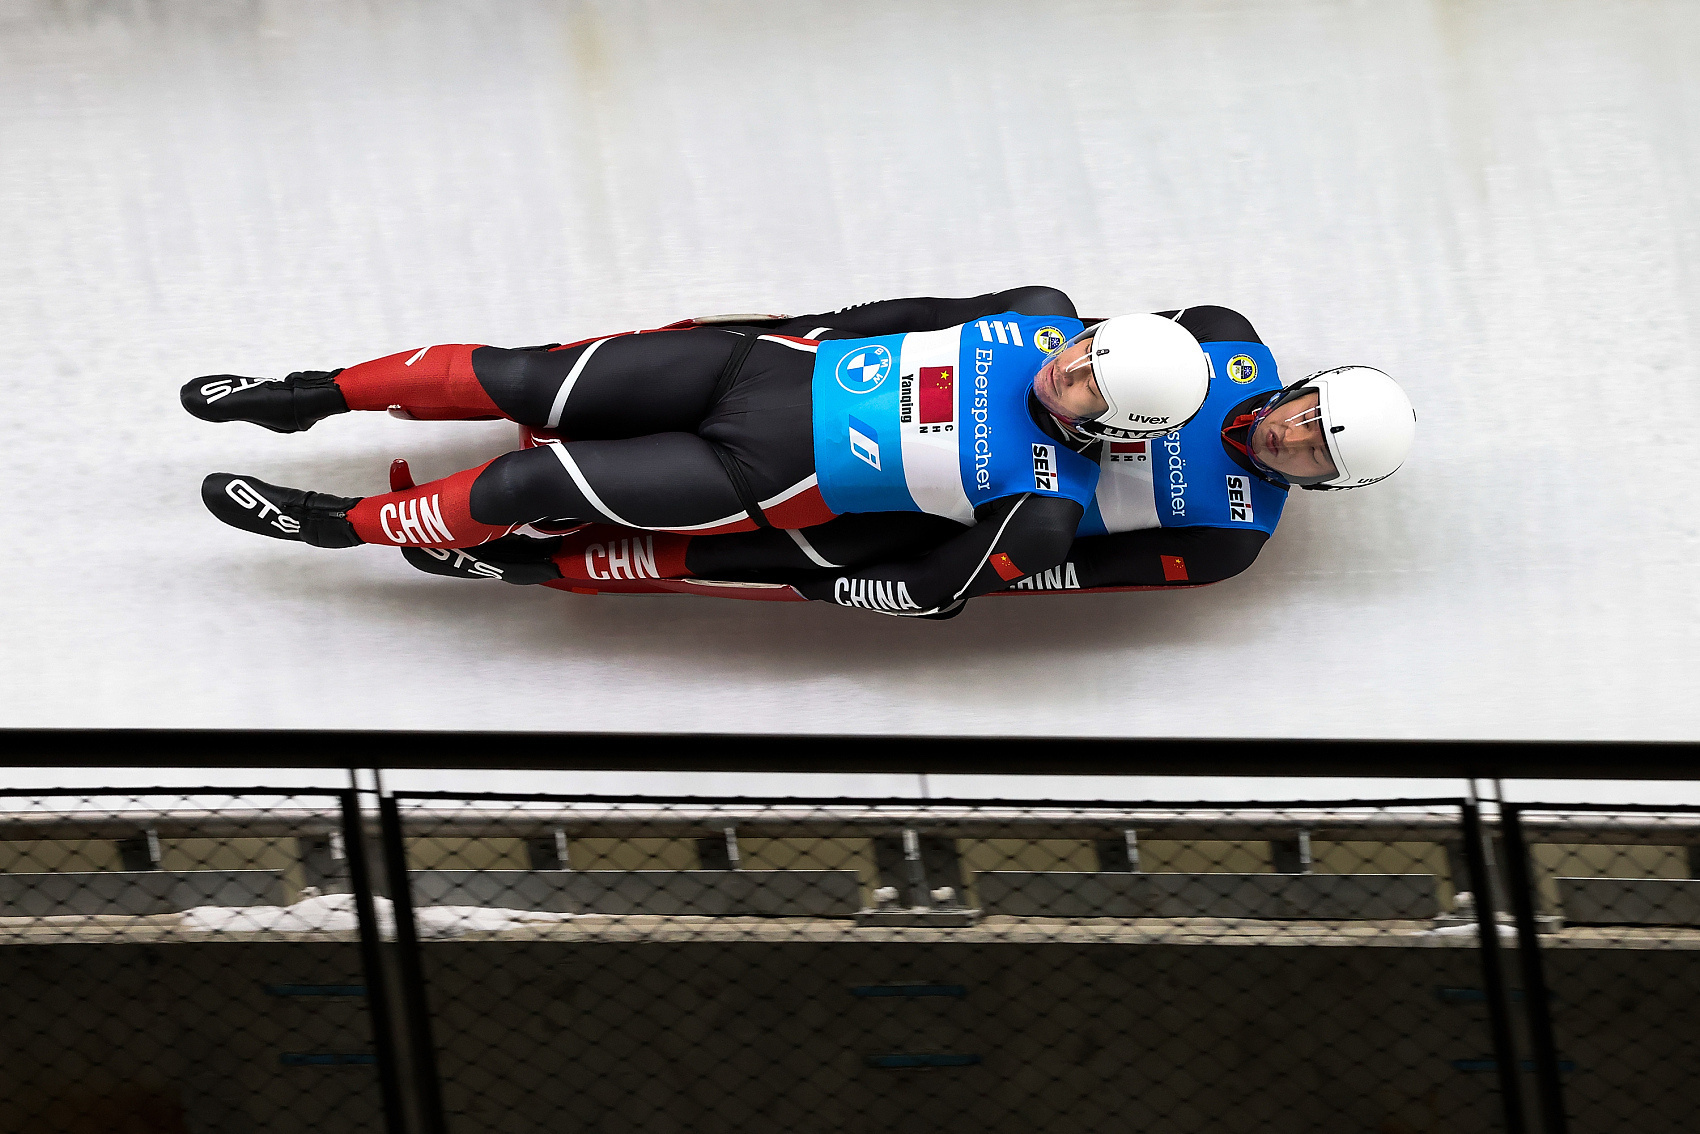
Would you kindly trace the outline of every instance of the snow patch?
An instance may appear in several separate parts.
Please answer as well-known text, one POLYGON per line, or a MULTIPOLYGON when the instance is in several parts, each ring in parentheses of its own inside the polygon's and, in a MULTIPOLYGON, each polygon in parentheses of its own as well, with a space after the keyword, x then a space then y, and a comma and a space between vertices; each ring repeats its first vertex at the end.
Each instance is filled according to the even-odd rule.
MULTIPOLYGON (((355 932, 358 926, 355 898, 351 893, 306 897, 290 906, 262 906, 240 907, 204 906, 191 908, 180 915, 182 928, 196 932, 355 932)), ((466 906, 433 906, 415 908, 415 922, 419 938, 448 938, 471 932, 504 930, 530 924, 560 922, 572 918, 574 914, 466 906)), ((381 937, 393 938, 396 930, 392 900, 374 897, 381 937)))

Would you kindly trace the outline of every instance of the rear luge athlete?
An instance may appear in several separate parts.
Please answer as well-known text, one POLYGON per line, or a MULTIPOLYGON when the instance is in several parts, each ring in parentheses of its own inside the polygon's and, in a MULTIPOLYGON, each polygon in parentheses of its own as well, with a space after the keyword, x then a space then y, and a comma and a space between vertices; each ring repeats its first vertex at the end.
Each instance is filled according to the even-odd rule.
MULTIPOLYGON (((1206 306, 1162 313, 1193 334, 1212 361, 1214 377, 1205 406, 1190 422, 1154 441, 1113 442, 1099 447, 1100 478, 1062 567, 1035 573, 1009 583, 1012 591, 1195 586, 1227 579, 1250 566, 1280 520, 1290 485, 1316 490, 1358 487, 1389 476, 1403 461, 1413 440, 1415 415, 1402 390, 1386 374, 1368 367, 1340 367, 1283 387, 1273 357, 1244 316, 1223 307, 1206 306)), ((514 536, 467 554, 410 550, 403 553, 414 566, 438 575, 593 589, 664 577, 789 584, 806 593, 837 584, 838 569, 923 555, 963 529, 946 517, 886 512, 843 516, 804 531, 757 531, 711 536, 653 535, 595 524, 547 541, 514 536)))
POLYGON ((539 432, 543 442, 439 480, 368 497, 348 498, 273 485, 248 474, 214 473, 203 481, 202 500, 218 519, 243 530, 320 547, 383 546, 444 550, 475 547, 516 533, 541 534, 588 522, 688 535, 808 529, 845 514, 924 513, 966 526, 918 558, 866 564, 804 592, 807 596, 895 615, 937 617, 970 598, 1062 564, 1097 489, 1101 444, 1155 439, 1192 419, 1209 392, 1211 363, 1195 338, 1172 319, 1140 313, 1083 325, 1066 296, 1049 288, 1023 288, 966 299, 898 299, 825 315, 671 327, 526 350, 469 345, 424 346, 333 372, 299 372, 277 380, 215 375, 188 382, 180 393, 186 410, 208 421, 242 420, 290 433, 346 410, 394 410, 414 419, 510 419, 539 432))

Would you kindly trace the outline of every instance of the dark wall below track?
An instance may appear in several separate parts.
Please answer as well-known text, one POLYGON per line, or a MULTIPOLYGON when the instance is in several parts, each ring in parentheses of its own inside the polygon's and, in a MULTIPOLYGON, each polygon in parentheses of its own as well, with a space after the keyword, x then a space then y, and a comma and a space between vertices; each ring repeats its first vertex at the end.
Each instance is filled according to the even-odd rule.
MULTIPOLYGON (((1501 1128, 1476 951, 1459 945, 1131 944, 1029 941, 960 943, 923 941, 428 941, 422 947, 453 1134, 561 1131, 1067 1131, 1135 1129, 1145 1134, 1472 1134, 1501 1128), (930 1068, 889 1069, 881 1063, 941 1063, 930 1068)), ((285 1054, 350 1055, 371 1051, 363 1003, 356 998, 278 996, 267 987, 360 982, 352 943, 31 945, 0 949, 0 992, 10 1016, 0 1069, 0 1132, 100 1130, 102 1106, 147 1118, 146 1134, 194 1131, 338 1132, 380 1130, 376 1073, 372 1065, 288 1065, 285 1054)), ((1700 1045, 1700 1012, 1693 1012, 1700 962, 1692 951, 1565 948, 1549 955, 1562 1057, 1576 1065, 1568 1075, 1574 1133, 1688 1134, 1692 1054, 1700 1045)))

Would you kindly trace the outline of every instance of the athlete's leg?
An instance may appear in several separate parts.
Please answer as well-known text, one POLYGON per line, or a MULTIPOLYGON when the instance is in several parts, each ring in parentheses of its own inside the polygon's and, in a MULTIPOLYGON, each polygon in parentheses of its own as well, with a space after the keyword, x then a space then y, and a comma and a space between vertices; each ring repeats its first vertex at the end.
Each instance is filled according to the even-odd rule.
POLYGON ((834 516, 820 495, 815 474, 812 393, 815 343, 763 336, 754 342, 734 384, 717 400, 697 431, 726 459, 730 474, 740 481, 746 507, 753 505, 772 528, 806 528, 824 523, 834 516))
POLYGON ((348 368, 335 377, 351 409, 399 408, 419 418, 502 416, 531 427, 552 430, 573 438, 617 439, 664 432, 694 432, 712 406, 716 385, 740 337, 720 329, 685 329, 613 336, 552 349, 460 345, 427 348, 415 353, 405 352, 348 368))
POLYGON ((749 340, 716 329, 688 329, 614 338, 582 345, 572 352, 471 352, 482 386, 507 416, 578 439, 514 452, 444 481, 364 501, 349 514, 361 539, 403 546, 469 546, 536 522, 597 522, 642 529, 709 533, 755 529, 752 506, 775 527, 807 526, 831 518, 815 487, 810 389, 814 351, 782 342, 749 340), (389 507, 412 511, 417 499, 448 520, 452 540, 426 531, 426 539, 384 521, 389 507), (725 393, 718 390, 728 361, 739 344, 750 345, 736 382, 725 393))
POLYGON ((741 336, 713 327, 614 336, 552 351, 515 351, 481 347, 470 361, 482 388, 504 415, 531 427, 551 430, 572 439, 622 439, 657 433, 696 432, 713 406, 718 385, 735 349, 744 342, 741 336))
MULTIPOLYGON (((416 348, 351 366, 336 373, 334 379, 350 410, 398 410, 420 420, 457 420, 498 418, 504 416, 478 380, 472 360, 474 355, 494 348, 473 344, 445 344, 416 348)), ((546 353, 540 350, 516 353, 546 353)))
MULTIPOLYGON (((544 366, 534 360, 568 352, 505 352, 530 356, 488 369, 489 383, 478 377, 480 349, 464 348, 465 367, 494 406, 531 424, 572 434, 632 433, 614 440, 577 440, 515 452, 436 482, 354 501, 345 509, 349 540, 404 546, 445 548, 475 546, 540 520, 601 522, 650 529, 716 532, 754 529, 760 516, 775 527, 809 526, 829 518, 815 485, 809 395, 813 350, 783 343, 755 342, 720 330, 684 330, 582 343, 568 360, 544 366), (718 390, 735 346, 748 345, 747 372, 724 396, 718 390)), ((215 515, 236 526, 284 538, 300 538, 251 523, 263 507, 237 508, 227 500, 229 474, 215 474, 202 493, 215 515)), ((455 348, 441 364, 452 394, 463 348, 455 348)), ((297 491, 266 486, 278 498, 297 491)), ((413 363, 423 365, 432 351, 426 348, 413 363)))
POLYGON ((323 418, 350 411, 398 409, 423 420, 496 418, 503 415, 478 383, 469 357, 483 348, 466 343, 416 348, 335 371, 302 371, 280 378, 252 378, 233 375, 213 375, 186 382, 179 394, 185 410, 204 420, 218 422, 242 420, 284 433, 306 430, 323 418))
POLYGON ((750 525, 724 467, 707 442, 693 434, 666 433, 615 441, 587 441, 545 445, 504 455, 485 465, 402 491, 364 498, 348 510, 348 519, 361 541, 397 546, 443 547, 474 546, 535 522, 599 522, 639 528, 712 530, 750 525))
POLYGON ((725 330, 704 328, 622 335, 555 348, 502 348, 472 344, 446 344, 411 349, 331 372, 300 372, 278 380, 219 375, 194 380, 182 387, 181 402, 193 415, 212 421, 247 420, 281 432, 300 431, 327 416, 352 410, 398 410, 422 420, 509 418, 532 427, 552 429, 574 438, 622 438, 657 432, 695 431, 712 405, 718 381, 741 337, 725 330))
POLYGON ((710 536, 639 530, 596 522, 560 536, 537 538, 516 535, 490 542, 472 552, 403 548, 406 560, 420 570, 449 577, 539 583, 562 578, 590 586, 608 579, 683 578, 789 583, 829 569, 853 568, 922 556, 964 528, 952 520, 920 513, 849 514, 805 531, 772 529, 710 536))
POLYGON ((562 577, 591 584, 612 577, 641 578, 700 578, 735 581, 790 583, 825 570, 860 567, 921 557, 945 540, 963 531, 965 526, 948 519, 921 513, 873 513, 846 515, 809 529, 769 529, 719 535, 695 536, 666 532, 644 533, 596 524, 562 537, 549 553, 562 577), (642 539, 643 557, 627 551, 633 539, 642 539))
POLYGON ((840 516, 824 524, 805 529, 767 530, 691 538, 684 559, 690 574, 698 577, 742 581, 788 581, 801 573, 847 567, 860 567, 922 556, 965 528, 955 521, 923 513, 868 513, 840 516))

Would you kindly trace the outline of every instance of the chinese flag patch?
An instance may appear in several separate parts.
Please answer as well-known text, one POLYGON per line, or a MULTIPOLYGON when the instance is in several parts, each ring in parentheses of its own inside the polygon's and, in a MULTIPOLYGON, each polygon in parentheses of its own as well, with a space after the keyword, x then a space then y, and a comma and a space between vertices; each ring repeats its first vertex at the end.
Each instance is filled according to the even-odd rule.
POLYGON ((1179 556, 1160 555, 1164 579, 1170 582, 1189 581, 1184 558, 1179 556))
POLYGON ((954 422, 954 372, 951 366, 923 367, 919 368, 918 403, 918 421, 923 424, 954 422))
MULTIPOLYGON (((989 561, 996 572, 1003 580, 1010 581, 1021 577, 1024 573, 1014 563, 1009 554, 1000 552, 992 555, 989 561)), ((1181 577, 1185 578, 1184 571, 1181 577)))

